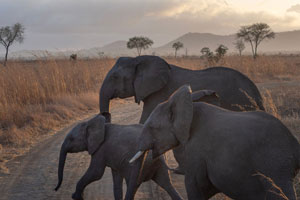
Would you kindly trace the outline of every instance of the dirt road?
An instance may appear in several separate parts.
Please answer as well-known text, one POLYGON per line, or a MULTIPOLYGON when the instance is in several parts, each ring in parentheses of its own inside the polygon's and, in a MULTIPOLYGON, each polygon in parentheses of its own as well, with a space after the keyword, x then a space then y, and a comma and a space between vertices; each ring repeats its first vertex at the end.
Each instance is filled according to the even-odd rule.
MULTIPOLYGON (((26 199, 35 200, 51 199, 55 200, 62 199, 71 199, 71 195, 75 190, 76 183, 88 167, 90 159, 90 156, 86 153, 68 154, 65 168, 64 179, 61 187, 58 192, 53 191, 57 181, 57 175, 58 157, 61 144, 66 134, 76 123, 60 131, 53 136, 47 139, 39 144, 26 154, 15 159, 7 163, 7 166, 10 170, 10 174, 0 174, 0 200, 22 200, 26 199)), ((110 168, 106 168, 105 174, 100 181, 95 182, 87 187, 85 191, 84 197, 89 200, 104 199, 113 199, 112 182, 110 168)), ((117 106, 112 109, 113 123, 128 124, 138 123, 139 118, 141 114, 142 107, 135 104, 131 100, 122 103, 122 105, 117 106)), ((168 195, 163 191, 153 182, 146 182, 140 187, 136 196, 136 199, 169 199, 168 195)), ((178 189, 185 197, 184 192, 183 182, 179 183, 176 182, 178 189)), ((179 176, 179 180, 183 181, 183 177, 179 176)))

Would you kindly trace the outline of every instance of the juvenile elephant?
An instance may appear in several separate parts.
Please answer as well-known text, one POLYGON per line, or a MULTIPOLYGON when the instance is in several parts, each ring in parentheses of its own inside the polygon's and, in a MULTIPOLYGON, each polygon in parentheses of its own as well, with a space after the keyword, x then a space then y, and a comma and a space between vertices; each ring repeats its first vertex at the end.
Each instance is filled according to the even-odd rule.
POLYGON ((107 123, 105 125, 105 117, 98 115, 88 121, 79 124, 70 131, 66 137, 61 147, 58 171, 58 184, 55 190, 58 190, 63 180, 63 171, 67 153, 75 153, 84 151, 88 151, 91 156, 90 166, 84 175, 77 184, 75 193, 72 196, 73 199, 83 199, 82 195, 85 188, 90 183, 100 179, 103 176, 106 166, 110 167, 112 172, 113 180, 114 197, 121 200, 123 197, 122 185, 125 178, 127 186, 130 185, 132 186, 127 188, 126 199, 133 199, 136 192, 141 183, 151 179, 168 192, 172 199, 178 200, 182 198, 173 187, 169 175, 168 169, 163 156, 153 159, 150 155, 146 158, 143 171, 142 171, 139 183, 131 183, 130 180, 135 182, 136 178, 131 178, 132 175, 131 170, 139 170, 143 161, 141 158, 136 165, 130 165, 128 161, 134 154, 137 150, 138 141, 137 140, 141 133, 143 125, 119 125, 107 123))
POLYGON ((170 149, 174 148, 180 144, 184 145, 185 149, 185 184, 189 199, 208 199, 218 192, 222 192, 234 199, 254 200, 275 199, 283 199, 276 193, 280 192, 273 187, 267 177, 271 178, 276 185, 280 187, 289 200, 296 200, 293 184, 293 180, 298 171, 300 164, 300 147, 298 142, 288 129, 277 119, 271 115, 261 111, 243 112, 236 112, 227 110, 216 106, 201 102, 193 103, 192 101, 191 90, 189 86, 183 86, 169 98, 169 100, 157 106, 151 114, 145 124, 140 138, 139 147, 139 151, 143 152, 152 149, 153 159, 170 149))

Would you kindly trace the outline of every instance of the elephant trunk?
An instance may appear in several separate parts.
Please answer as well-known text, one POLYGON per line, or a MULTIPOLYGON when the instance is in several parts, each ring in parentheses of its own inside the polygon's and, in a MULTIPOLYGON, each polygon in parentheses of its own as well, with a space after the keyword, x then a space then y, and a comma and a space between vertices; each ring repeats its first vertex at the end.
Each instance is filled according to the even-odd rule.
POLYGON ((67 154, 67 150, 66 152, 64 145, 65 146, 63 143, 61 150, 60 151, 59 161, 58 172, 58 183, 55 189, 55 191, 57 191, 61 185, 61 184, 63 180, 63 174, 65 162, 67 154))
POLYGON ((114 91, 110 86, 107 81, 107 77, 104 81, 100 90, 99 96, 99 100, 100 112, 101 114, 105 113, 109 113, 110 98, 111 99, 112 99, 114 94, 114 91))
POLYGON ((130 165, 132 165, 130 175, 130 180, 128 186, 127 192, 126 193, 125 200, 130 200, 134 199, 134 196, 137 190, 137 186, 142 182, 143 182, 142 177, 141 177, 144 165, 144 163, 148 153, 148 151, 144 151, 146 152, 142 152, 140 156, 130 165))

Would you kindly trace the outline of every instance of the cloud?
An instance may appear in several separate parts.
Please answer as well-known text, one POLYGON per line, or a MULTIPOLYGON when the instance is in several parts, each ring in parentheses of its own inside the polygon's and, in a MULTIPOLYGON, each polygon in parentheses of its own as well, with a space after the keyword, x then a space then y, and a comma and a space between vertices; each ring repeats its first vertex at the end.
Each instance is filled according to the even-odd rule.
POLYGON ((300 4, 297 4, 292 6, 286 11, 289 12, 295 12, 300 13, 300 4))
POLYGON ((130 37, 136 35, 144 35, 153 39, 156 45, 160 45, 188 32, 210 32, 218 34, 228 34, 236 32, 241 25, 245 25, 257 22, 266 22, 276 31, 295 29, 300 28, 297 22, 300 18, 293 14, 289 14, 277 16, 264 11, 242 12, 238 10, 230 4, 223 0, 117 0, 19 0, 1 0, 0 15, 0 26, 11 25, 17 22, 23 23, 26 28, 25 42, 19 48, 37 49, 70 48, 87 48, 101 45, 118 40, 126 40, 130 37))

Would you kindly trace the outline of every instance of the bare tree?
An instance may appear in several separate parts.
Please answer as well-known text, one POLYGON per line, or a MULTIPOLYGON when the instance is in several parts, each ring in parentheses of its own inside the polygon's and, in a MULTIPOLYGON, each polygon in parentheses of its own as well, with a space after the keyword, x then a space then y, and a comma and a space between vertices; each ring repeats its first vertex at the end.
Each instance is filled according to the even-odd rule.
POLYGON ((179 40, 178 42, 173 43, 172 48, 176 49, 175 50, 175 59, 177 56, 177 51, 181 48, 183 48, 184 44, 183 46, 183 42, 182 44, 179 40))
POLYGON ((268 24, 264 23, 256 23, 249 26, 242 26, 237 34, 236 33, 237 38, 243 39, 245 42, 249 42, 251 46, 253 56, 254 60, 257 56, 257 49, 259 45, 262 41, 266 39, 270 39, 275 38, 275 34, 271 29, 268 24))
POLYGON ((137 50, 138 55, 140 56, 142 51, 143 50, 144 50, 150 47, 153 43, 153 41, 147 37, 141 36, 137 37, 137 36, 130 38, 128 42, 127 43, 127 48, 131 49, 136 48, 137 50))
POLYGON ((17 23, 11 27, 7 26, 3 27, 0 28, 0 43, 5 47, 6 51, 5 55, 4 66, 6 66, 6 62, 7 62, 9 48, 15 41, 21 43, 23 42, 24 38, 23 34, 25 29, 22 24, 18 23, 17 23))
POLYGON ((245 49, 245 45, 242 39, 238 39, 234 44, 235 47, 239 52, 240 57, 242 55, 242 51, 245 49))

